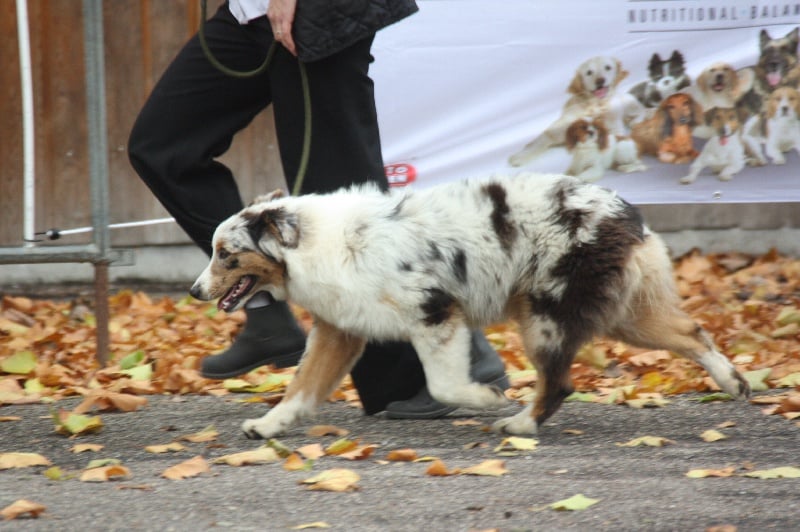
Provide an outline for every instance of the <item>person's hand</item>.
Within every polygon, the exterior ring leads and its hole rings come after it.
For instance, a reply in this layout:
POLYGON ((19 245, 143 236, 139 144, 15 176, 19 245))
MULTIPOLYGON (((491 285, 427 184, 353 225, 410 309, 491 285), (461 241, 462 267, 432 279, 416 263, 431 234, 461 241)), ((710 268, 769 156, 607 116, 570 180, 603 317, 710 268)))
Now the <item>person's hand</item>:
POLYGON ((296 56, 297 52, 292 36, 292 29, 297 0, 271 0, 268 7, 267 16, 270 22, 275 40, 279 42, 290 51, 289 52, 296 56))

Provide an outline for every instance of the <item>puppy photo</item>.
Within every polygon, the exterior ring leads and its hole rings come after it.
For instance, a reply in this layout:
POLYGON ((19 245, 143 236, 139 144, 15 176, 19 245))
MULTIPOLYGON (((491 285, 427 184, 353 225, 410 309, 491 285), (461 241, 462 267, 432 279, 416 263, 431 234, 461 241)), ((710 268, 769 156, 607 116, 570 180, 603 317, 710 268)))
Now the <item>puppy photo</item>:
POLYGON ((793 149, 800 154, 800 92, 796 89, 789 87, 781 87, 774 90, 767 100, 764 125, 765 133, 765 150, 772 163, 780 165, 785 164, 786 160, 783 154, 793 149))
POLYGON ((703 112, 701 107, 689 94, 677 93, 666 98, 660 105, 652 117, 633 126, 631 135, 639 148, 641 153, 657 157, 659 161, 666 163, 682 164, 691 162, 700 154, 693 146, 692 133, 695 127, 703 121, 703 112))
POLYGON ((800 68, 798 64, 798 44, 799 40, 798 27, 779 38, 772 38, 767 31, 762 29, 759 35, 759 60, 755 67, 756 90, 762 95, 767 95, 776 89, 783 86, 791 86, 795 88, 800 80, 800 68))
POLYGON ((752 71, 744 69, 740 71, 735 70, 730 64, 723 62, 717 62, 704 69, 693 84, 684 91, 692 96, 694 100, 702 106, 704 112, 714 108, 726 108, 735 107, 744 94, 752 88, 754 75, 752 71))
POLYGON ((691 80, 686 71, 684 56, 676 49, 668 59, 662 59, 656 52, 652 55, 648 65, 649 79, 635 85, 628 92, 647 108, 657 108, 662 101, 669 96, 691 85, 691 80))
POLYGON ((634 97, 626 93, 618 95, 617 88, 622 80, 628 76, 628 72, 622 68, 620 61, 612 57, 599 56, 587 60, 579 66, 567 90, 571 96, 565 104, 558 119, 541 134, 519 151, 509 158, 509 164, 514 167, 520 167, 534 160, 551 148, 564 145, 566 129, 576 120, 587 117, 591 119, 602 118, 613 133, 617 135, 626 135, 630 124, 644 118, 645 109, 634 97))
POLYGON ((220 224, 213 235, 211 260, 192 287, 191 294, 202 301, 219 298, 218 307, 229 312, 240 308, 258 290, 268 290, 275 298, 292 300, 313 315, 313 325, 301 363, 281 402, 262 417, 245 421, 241 427, 249 438, 267 438, 283 433, 325 401, 360 357, 367 340, 409 340, 420 357, 431 396, 444 404, 483 409, 505 406, 508 402, 499 388, 473 382, 470 377, 470 330, 512 318, 518 322, 527 356, 538 371, 535 401, 513 416, 496 421, 493 429, 514 434, 533 434, 573 391, 569 371, 578 348, 598 334, 640 346, 671 351, 702 365, 722 390, 740 399, 749 396, 748 384, 699 324, 681 310, 669 256, 663 241, 644 225, 640 213, 614 192, 567 176, 524 174, 455 182, 420 190, 396 189, 386 193, 371 185, 296 197, 269 194, 220 224))
POLYGON ((705 112, 705 123, 714 131, 714 135, 706 142, 700 154, 691 165, 688 175, 680 179, 680 183, 687 184, 694 182, 702 170, 708 167, 723 181, 728 181, 745 167, 745 148, 741 138, 741 124, 738 110, 733 108, 715 108, 705 112))
POLYGON ((567 129, 566 136, 566 147, 572 158, 571 163, 565 174, 577 177, 586 182, 594 182, 601 178, 607 170, 611 169, 626 173, 645 170, 646 166, 639 160, 637 145, 629 138, 618 138, 609 131, 602 119, 597 118, 593 120, 581 119, 574 121, 567 129))

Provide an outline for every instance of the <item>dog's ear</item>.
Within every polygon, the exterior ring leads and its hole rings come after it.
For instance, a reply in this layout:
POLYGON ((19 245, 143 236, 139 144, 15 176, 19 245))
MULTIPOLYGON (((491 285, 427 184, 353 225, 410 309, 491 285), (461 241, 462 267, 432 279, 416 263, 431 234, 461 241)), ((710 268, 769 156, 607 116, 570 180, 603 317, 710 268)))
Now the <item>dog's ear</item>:
POLYGON ((715 107, 705 111, 704 120, 706 125, 711 125, 713 120, 716 113, 717 108, 715 107))
POLYGON ((256 204, 269 202, 281 198, 285 196, 284 190, 277 189, 267 194, 261 195, 254 198, 250 205, 251 206, 256 204))
POLYGON ((565 133, 565 146, 568 151, 572 151, 575 147, 579 141, 578 136, 578 131, 580 127, 580 121, 573 121, 568 127, 565 133))
POLYGON ((571 94, 578 95, 583 93, 586 91, 581 74, 578 70, 574 76, 567 89, 567 92, 571 94))
POLYGON ((678 49, 674 50, 671 56, 669 61, 674 64, 683 66, 684 62, 684 57, 681 53, 681 52, 677 50, 678 49))
POLYGON ((674 124, 671 114, 668 108, 669 100, 664 100, 658 110, 654 117, 662 139, 666 138, 671 136, 674 124))
POLYGON ((797 54, 798 43, 800 42, 800 34, 799 30, 800 28, 796 27, 784 37, 790 41, 790 50, 793 54, 797 54))
POLYGON ((762 29, 759 35, 759 41, 760 51, 762 51, 766 48, 769 43, 771 39, 770 35, 768 33, 765 29, 762 29))
POLYGON ((298 246, 300 234, 298 218, 296 214, 288 212, 284 207, 270 208, 266 207, 261 210, 246 210, 243 215, 247 223, 247 229, 256 246, 263 237, 268 234, 278 241, 281 246, 294 249, 298 246))
POLYGON ((617 70, 617 74, 614 80, 613 85, 615 87, 619 85, 624 79, 628 77, 629 73, 628 71, 623 69, 621 61, 619 59, 615 59, 616 66, 617 70))

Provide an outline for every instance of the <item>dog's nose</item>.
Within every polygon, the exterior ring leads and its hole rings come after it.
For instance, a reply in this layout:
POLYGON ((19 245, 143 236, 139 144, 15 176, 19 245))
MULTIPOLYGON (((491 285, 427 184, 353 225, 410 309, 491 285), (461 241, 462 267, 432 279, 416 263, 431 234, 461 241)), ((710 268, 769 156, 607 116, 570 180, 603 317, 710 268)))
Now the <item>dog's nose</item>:
POLYGON ((189 291, 190 295, 195 298, 199 300, 204 300, 203 296, 202 291, 196 283, 195 285, 193 285, 189 291))

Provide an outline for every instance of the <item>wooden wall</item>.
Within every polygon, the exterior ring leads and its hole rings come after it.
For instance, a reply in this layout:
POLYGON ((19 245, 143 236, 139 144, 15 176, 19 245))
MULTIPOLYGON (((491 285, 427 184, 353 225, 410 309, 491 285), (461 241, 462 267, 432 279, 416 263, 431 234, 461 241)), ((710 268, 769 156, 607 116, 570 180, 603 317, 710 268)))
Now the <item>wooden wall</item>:
MULTIPOLYGON (((91 226, 83 50, 82 2, 78 0, 28 0, 34 93, 36 156, 36 230, 91 226)), ((135 117, 161 73, 186 40, 195 32, 200 19, 199 0, 105 0, 104 5, 105 53, 111 223, 157 218, 168 216, 130 167, 126 151, 127 139, 135 117)), ((0 246, 20 246, 23 234, 23 159, 21 95, 15 1, 0 0, 0 160, 0 246)), ((256 194, 270 190, 283 179, 275 141, 271 112, 267 111, 236 137, 233 146, 222 160, 232 168, 238 180, 245 202, 256 194)), ((114 246, 128 246, 180 243, 189 241, 174 224, 111 231, 114 246)), ((64 237, 56 243, 83 243, 90 241, 90 235, 64 237)), ((209 0, 208 13, 213 13, 222 1, 209 0)))

